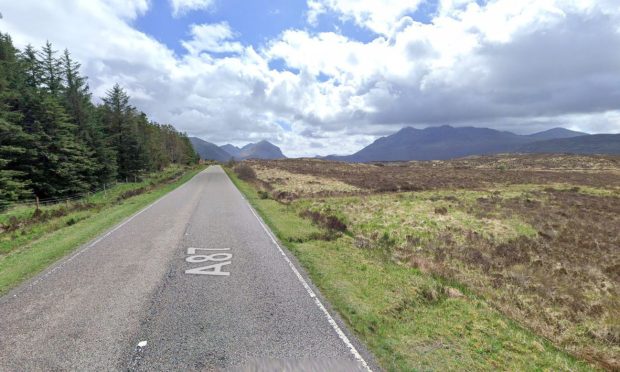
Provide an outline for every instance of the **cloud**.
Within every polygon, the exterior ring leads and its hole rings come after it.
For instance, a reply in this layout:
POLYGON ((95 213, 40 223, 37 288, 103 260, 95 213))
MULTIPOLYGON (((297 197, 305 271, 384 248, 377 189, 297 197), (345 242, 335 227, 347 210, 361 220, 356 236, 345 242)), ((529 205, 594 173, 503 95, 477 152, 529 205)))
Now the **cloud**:
POLYGON ((171 5, 174 17, 179 17, 190 11, 199 10, 208 10, 214 6, 214 0, 169 0, 171 5))
POLYGON ((180 129, 214 142, 241 144, 266 138, 276 143, 290 156, 353 152, 377 138, 407 125, 423 126, 444 124, 485 126, 525 133, 561 126, 592 132, 620 132, 620 10, 614 0, 490 0, 481 5, 477 1, 441 0, 430 22, 420 23, 409 17, 419 2, 394 2, 389 10, 384 4, 373 15, 371 2, 311 1, 318 17, 326 12, 351 21, 376 32, 374 40, 361 41, 337 32, 317 32, 310 29, 288 29, 259 46, 248 45, 227 22, 188 25, 188 37, 180 43, 188 52, 182 56, 131 25, 136 18, 148 11, 149 1, 64 1, 53 4, 25 0, 2 2, 0 29, 11 34, 20 48, 29 43, 39 46, 49 39, 59 49, 68 48, 81 63, 95 95, 100 97, 117 81, 131 93, 133 103, 159 122, 172 123, 180 129))
POLYGON ((243 48, 242 44, 238 42, 231 42, 235 35, 226 21, 215 24, 209 24, 191 25, 190 30, 192 39, 188 41, 182 41, 182 45, 192 54, 198 54, 201 52, 228 53, 239 53, 243 48))
POLYGON ((325 13, 334 12, 338 14, 342 20, 348 21, 352 21, 358 25, 373 31, 379 34, 388 35, 392 29, 405 14, 415 12, 419 5, 426 0, 383 0, 379 3, 374 0, 308 0, 307 4, 308 8, 307 19, 312 24, 316 24, 320 16, 325 13))

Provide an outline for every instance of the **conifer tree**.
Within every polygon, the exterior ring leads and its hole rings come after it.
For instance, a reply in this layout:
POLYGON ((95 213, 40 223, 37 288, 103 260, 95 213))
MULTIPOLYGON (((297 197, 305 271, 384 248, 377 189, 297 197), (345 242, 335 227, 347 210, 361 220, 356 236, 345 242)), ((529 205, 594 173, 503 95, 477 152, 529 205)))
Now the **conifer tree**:
POLYGON ((69 51, 65 49, 62 59, 62 65, 64 76, 63 100, 66 109, 72 120, 77 126, 77 135, 88 147, 95 162, 95 167, 92 174, 89 175, 89 182, 94 185, 100 185, 112 182, 116 177, 116 159, 114 150, 105 142, 104 134, 95 111, 95 107, 92 103, 92 99, 86 79, 79 74, 80 64, 72 60, 69 51))
POLYGON ((16 162, 20 161, 27 152, 28 137, 17 124, 13 124, 21 119, 19 113, 11 112, 11 102, 15 99, 16 93, 14 89, 19 80, 20 74, 16 51, 9 36, 0 33, 0 211, 9 203, 29 195, 28 182, 24 179, 25 173, 16 169, 16 162))
POLYGON ((25 147, 28 141, 28 136, 23 132, 19 126, 9 123, 0 112, 0 138, 3 138, 0 142, 0 210, 10 203, 29 196, 30 192, 28 186, 29 182, 24 179, 25 173, 15 169, 13 163, 23 157, 27 151, 25 147))
POLYGON ((117 179, 138 178, 142 172, 160 170, 172 163, 185 164, 197 161, 197 156, 186 136, 178 132, 171 125, 161 125, 151 122, 146 115, 130 105, 127 93, 117 84, 108 92, 99 106, 93 104, 86 77, 80 75, 80 66, 66 50, 59 58, 49 41, 39 52, 29 45, 21 52, 14 47, 8 35, 0 33, 0 208, 18 200, 37 196, 41 198, 73 196, 117 179))
POLYGON ((61 75, 62 77, 61 61, 55 57, 57 52, 53 49, 52 45, 48 40, 38 55, 39 70, 41 71, 41 80, 42 88, 50 95, 55 98, 58 98, 62 87, 62 82, 61 75))
POLYGON ((108 91, 105 98, 103 98, 104 106, 104 124, 106 129, 109 142, 116 152, 118 176, 121 180, 126 179, 132 179, 138 176, 143 169, 143 158, 142 149, 138 140, 136 110, 129 103, 129 97, 125 91, 116 83, 112 89, 108 91))

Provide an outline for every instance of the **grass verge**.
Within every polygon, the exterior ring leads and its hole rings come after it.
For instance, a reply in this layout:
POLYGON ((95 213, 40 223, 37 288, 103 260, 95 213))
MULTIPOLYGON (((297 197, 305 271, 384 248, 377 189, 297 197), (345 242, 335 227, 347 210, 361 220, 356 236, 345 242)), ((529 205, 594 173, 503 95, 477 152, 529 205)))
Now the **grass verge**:
POLYGON ((18 227, 13 231, 1 233, 0 248, 0 295, 4 294, 25 280, 37 274, 59 259, 160 198, 189 180, 205 167, 198 166, 187 169, 177 167, 169 168, 162 173, 153 175, 138 183, 120 184, 109 190, 96 194, 81 202, 67 205, 46 207, 41 210, 50 217, 31 224, 26 223, 26 217, 32 215, 32 210, 25 208, 10 211, 0 216, 0 220, 3 224, 12 219, 18 227))
POLYGON ((325 240, 320 228, 300 216, 295 204, 286 205, 270 199, 262 199, 253 186, 238 179, 234 173, 228 172, 229 176, 288 249, 295 254, 314 282, 347 323, 374 353, 382 367, 389 371, 434 370, 590 370, 592 367, 557 349, 543 338, 535 335, 504 316, 463 286, 391 261, 379 252, 357 248, 353 237, 343 234, 325 240))

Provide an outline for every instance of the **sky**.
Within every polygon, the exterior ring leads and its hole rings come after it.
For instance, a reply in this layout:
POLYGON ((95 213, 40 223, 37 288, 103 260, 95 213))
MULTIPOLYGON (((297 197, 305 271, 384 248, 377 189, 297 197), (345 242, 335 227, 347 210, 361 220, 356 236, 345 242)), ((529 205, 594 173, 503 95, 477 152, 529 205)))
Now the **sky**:
POLYGON ((287 156, 306 156, 353 153, 383 135, 388 135, 405 126, 423 127, 441 125, 489 127, 524 134, 559 126, 591 133, 620 133, 620 6, 616 0, 87 0, 0 0, 0 32, 8 32, 18 47, 43 45, 47 39, 59 50, 67 48, 80 63, 97 101, 117 82, 132 96, 131 102, 155 121, 172 124, 180 130, 215 143, 240 145, 265 139, 281 147, 287 156))

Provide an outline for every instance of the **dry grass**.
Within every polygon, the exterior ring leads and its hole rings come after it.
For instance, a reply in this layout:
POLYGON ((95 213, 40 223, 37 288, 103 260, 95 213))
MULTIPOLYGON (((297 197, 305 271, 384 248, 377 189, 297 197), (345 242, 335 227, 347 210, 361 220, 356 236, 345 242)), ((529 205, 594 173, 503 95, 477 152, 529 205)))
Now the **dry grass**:
MULTIPOLYGON (((397 163, 357 164, 324 161, 315 159, 296 160, 292 159, 254 162, 253 167, 283 171, 305 177, 309 176, 321 179, 334 180, 357 187, 363 192, 394 192, 451 189, 489 189, 499 185, 542 184, 566 184, 608 189, 620 193, 620 157, 580 156, 516 156, 477 157, 448 161, 409 162, 397 163), (567 163, 562 166, 562 158, 567 163), (523 162, 523 167, 518 166, 523 162)), ((298 186, 298 197, 312 196, 312 193, 304 193, 303 188, 298 186)), ((303 182, 300 177, 298 183, 306 186, 311 190, 310 184, 303 182)))
POLYGON ((302 195, 307 196, 332 196, 359 193, 361 189, 338 180, 334 179, 290 172, 279 168, 264 166, 259 162, 248 162, 256 172, 258 180, 262 181, 263 188, 270 192, 275 199, 295 199, 302 195))
POLYGON ((505 314, 550 340, 563 349, 610 370, 620 370, 620 157, 550 156, 478 157, 452 161, 403 163, 383 165, 350 164, 312 160, 267 161, 253 163, 259 177, 267 186, 295 185, 294 207, 310 216, 314 213, 333 216, 344 223, 359 249, 380 251, 385 258, 436 276, 458 281, 486 299, 505 314), (339 185, 322 194, 311 185, 339 185), (338 182, 356 186, 354 190, 345 190, 338 182))

